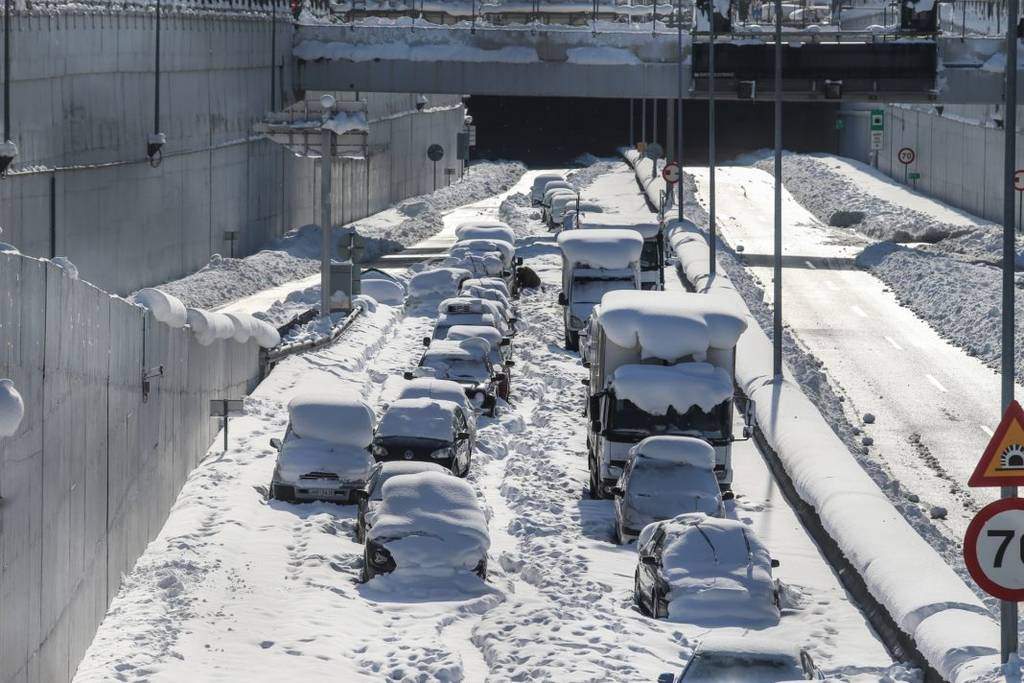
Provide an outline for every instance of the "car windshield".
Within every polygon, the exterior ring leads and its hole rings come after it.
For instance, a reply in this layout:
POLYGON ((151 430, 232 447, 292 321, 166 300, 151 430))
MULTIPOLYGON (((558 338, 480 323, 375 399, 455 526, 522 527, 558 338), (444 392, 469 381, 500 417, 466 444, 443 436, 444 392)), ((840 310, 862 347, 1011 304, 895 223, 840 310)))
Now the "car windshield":
POLYGON ((449 379, 457 381, 467 381, 484 382, 491 378, 486 364, 479 361, 460 359, 437 358, 431 359, 427 366, 435 370, 435 376, 439 379, 449 379))
POLYGON ((665 415, 656 415, 645 412, 626 399, 616 399, 609 420, 608 428, 613 435, 634 439, 651 435, 695 435, 712 439, 725 439, 729 434, 728 423, 729 419, 728 400, 716 406, 707 414, 696 405, 681 414, 670 406, 665 415))
POLYGON ((572 294, 572 303, 589 304, 599 304, 604 294, 612 291, 636 289, 633 279, 604 279, 578 278, 574 280, 572 294))
POLYGON ((660 252, 657 240, 645 240, 641 254, 641 270, 656 270, 662 267, 660 256, 660 252))
POLYGON ((774 683, 804 679, 804 672, 797 662, 786 656, 780 656, 776 658, 770 658, 754 654, 734 653, 715 653, 705 652, 699 654, 686 670, 683 679, 684 683, 774 683))

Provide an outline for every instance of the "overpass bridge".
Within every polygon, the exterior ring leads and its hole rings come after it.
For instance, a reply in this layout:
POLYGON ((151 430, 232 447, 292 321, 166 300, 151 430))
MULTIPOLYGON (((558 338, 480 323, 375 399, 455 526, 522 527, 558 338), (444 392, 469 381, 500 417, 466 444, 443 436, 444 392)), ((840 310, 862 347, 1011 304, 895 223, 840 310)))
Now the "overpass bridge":
MULTIPOLYGON (((425 25, 419 22, 403 26, 355 23, 297 27, 293 50, 297 83, 301 89, 484 95, 675 99, 679 92, 679 63, 682 59, 682 89, 688 98, 706 98, 708 36, 684 34, 681 52, 676 31, 631 29, 593 31, 588 28, 519 26, 483 27, 425 25)), ((912 36, 821 29, 817 31, 787 30, 784 34, 784 98, 789 101, 837 101, 922 102, 961 104, 1001 102, 1003 97, 1002 41, 995 37, 912 36)), ((748 29, 721 36, 716 42, 716 98, 770 100, 774 95, 772 34, 748 29)))

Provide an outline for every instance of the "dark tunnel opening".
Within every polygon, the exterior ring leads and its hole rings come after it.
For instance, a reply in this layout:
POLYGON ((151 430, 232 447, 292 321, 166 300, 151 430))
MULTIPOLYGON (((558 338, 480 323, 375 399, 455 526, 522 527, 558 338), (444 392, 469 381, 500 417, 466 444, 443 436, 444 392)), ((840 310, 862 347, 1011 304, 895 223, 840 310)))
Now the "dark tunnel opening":
MULTIPOLYGON (((567 165, 580 155, 613 156, 618 148, 628 143, 630 135, 630 100, 617 99, 485 96, 474 96, 467 101, 477 129, 477 145, 473 152, 473 158, 500 158, 517 159, 536 167, 567 165)), ((716 138, 718 159, 721 164, 741 154, 774 147, 773 106, 771 102, 722 101, 716 104, 716 138)), ((839 139, 836 126, 837 104, 791 102, 783 104, 783 145, 786 150, 809 152, 837 152, 839 139)), ((709 103, 702 100, 686 100, 683 109, 684 162, 690 164, 707 163, 709 103)), ((667 100, 658 102, 657 141, 665 148, 669 137, 666 128, 667 100)), ((639 100, 633 100, 633 128, 635 141, 641 140, 644 108, 639 100)), ((647 141, 654 141, 654 100, 646 100, 647 141)), ((675 150, 668 150, 668 156, 675 158, 675 150)))

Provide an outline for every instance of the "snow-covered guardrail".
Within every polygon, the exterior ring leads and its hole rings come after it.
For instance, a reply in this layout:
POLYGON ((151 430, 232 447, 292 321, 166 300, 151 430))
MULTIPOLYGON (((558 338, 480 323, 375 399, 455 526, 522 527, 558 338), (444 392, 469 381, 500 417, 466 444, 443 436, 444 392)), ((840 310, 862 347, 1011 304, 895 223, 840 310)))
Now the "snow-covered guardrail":
MULTIPOLYGON (((708 273, 708 244, 692 223, 677 224, 674 220, 667 226, 669 241, 687 281, 699 291, 732 298, 751 319, 736 348, 736 383, 753 404, 757 427, 780 462, 800 499, 813 509, 821 525, 862 580, 873 598, 885 609, 898 628, 909 637, 925 661, 944 679, 956 683, 997 679, 999 675, 999 630, 988 609, 940 555, 921 537, 890 502, 786 371, 784 379, 773 378, 771 341, 752 316, 738 291, 720 266, 714 279, 708 273)), ((639 155, 626 153, 627 162, 634 163, 639 155)), ((643 173, 645 160, 640 160, 638 174, 643 173)))

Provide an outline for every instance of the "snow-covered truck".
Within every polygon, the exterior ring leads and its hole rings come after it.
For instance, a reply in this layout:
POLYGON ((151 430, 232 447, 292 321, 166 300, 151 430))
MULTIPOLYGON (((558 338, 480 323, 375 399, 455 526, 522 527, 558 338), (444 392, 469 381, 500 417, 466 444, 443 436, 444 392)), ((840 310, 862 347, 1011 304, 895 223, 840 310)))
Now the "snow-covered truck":
POLYGON ((735 345, 746 327, 746 318, 726 300, 714 295, 656 291, 618 292, 605 294, 589 325, 587 364, 590 372, 586 410, 589 426, 587 439, 591 497, 604 498, 620 477, 631 446, 650 436, 671 435, 699 437, 715 448, 715 474, 723 491, 731 487, 735 358, 735 345))
POLYGON ((608 229, 604 230, 576 230, 560 233, 557 240, 562 254, 562 291, 559 296, 559 303, 563 308, 565 347, 570 350, 579 350, 579 333, 583 329, 592 310, 600 302, 605 293, 618 290, 638 290, 641 284, 640 259, 643 247, 643 239, 636 230, 608 229))
POLYGON ((664 289, 665 239, 661 224, 657 222, 623 223, 622 217, 612 214, 606 216, 598 213, 589 215, 586 221, 579 226, 584 229, 631 229, 636 231, 640 234, 644 241, 640 259, 641 277, 641 289, 664 289))

